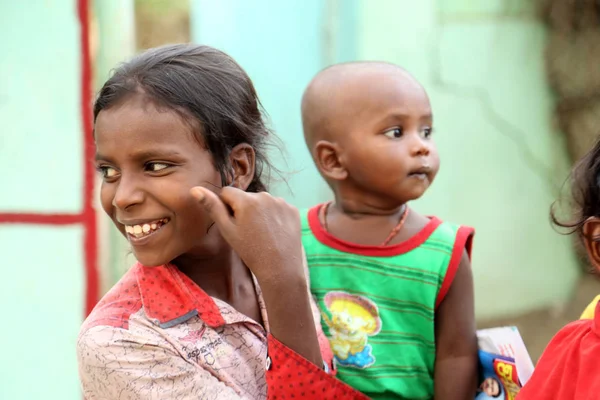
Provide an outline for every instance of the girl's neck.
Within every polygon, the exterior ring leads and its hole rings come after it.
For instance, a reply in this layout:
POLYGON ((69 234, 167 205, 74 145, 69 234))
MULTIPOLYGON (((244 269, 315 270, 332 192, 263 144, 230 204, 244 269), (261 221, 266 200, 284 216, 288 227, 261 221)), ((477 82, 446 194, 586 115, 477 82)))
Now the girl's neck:
POLYGON ((245 293, 254 285, 252 276, 249 270, 238 256, 229 246, 226 251, 222 251, 215 255, 207 256, 184 255, 173 261, 173 264, 178 267, 180 271, 184 273, 210 296, 217 298, 231 304, 235 303, 241 293, 245 293))

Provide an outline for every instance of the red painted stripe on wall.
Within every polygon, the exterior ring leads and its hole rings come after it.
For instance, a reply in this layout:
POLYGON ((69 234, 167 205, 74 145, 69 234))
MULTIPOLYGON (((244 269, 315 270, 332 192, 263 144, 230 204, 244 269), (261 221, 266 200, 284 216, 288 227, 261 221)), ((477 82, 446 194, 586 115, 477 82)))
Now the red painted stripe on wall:
POLYGON ((86 293, 85 316, 89 314, 97 302, 99 293, 99 287, 97 255, 97 234, 96 215, 93 204, 94 186, 94 176, 95 172, 92 162, 95 151, 93 137, 93 131, 92 110, 91 106, 93 97, 92 82, 92 71, 89 36, 90 30, 89 0, 78 0, 78 13, 80 25, 81 65, 81 114, 83 130, 84 158, 83 220, 85 232, 84 237, 84 246, 86 277, 86 293))
POLYGON ((80 214, 50 214, 18 213, 0 213, 0 223, 27 224, 54 225, 69 225, 83 223, 83 216, 80 214))

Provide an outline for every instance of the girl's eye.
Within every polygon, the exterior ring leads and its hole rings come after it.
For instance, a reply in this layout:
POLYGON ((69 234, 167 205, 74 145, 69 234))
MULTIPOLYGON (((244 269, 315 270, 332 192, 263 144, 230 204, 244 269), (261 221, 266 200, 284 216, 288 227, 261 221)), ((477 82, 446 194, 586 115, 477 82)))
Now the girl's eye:
POLYGON ((169 165, 165 163, 153 162, 146 164, 146 169, 151 172, 157 172, 165 169, 169 167, 169 165))
POLYGON ((114 178, 112 177, 116 176, 117 172, 114 168, 107 166, 101 166, 97 167, 97 169, 101 174, 104 179, 110 178, 114 178))
POLYGON ((403 133, 403 129, 401 127, 397 127, 384 132, 384 135, 390 138, 398 138, 402 137, 403 133))
POLYGON ((433 132, 433 129, 429 127, 425 128, 424 128, 422 132, 424 138, 430 138, 433 132))

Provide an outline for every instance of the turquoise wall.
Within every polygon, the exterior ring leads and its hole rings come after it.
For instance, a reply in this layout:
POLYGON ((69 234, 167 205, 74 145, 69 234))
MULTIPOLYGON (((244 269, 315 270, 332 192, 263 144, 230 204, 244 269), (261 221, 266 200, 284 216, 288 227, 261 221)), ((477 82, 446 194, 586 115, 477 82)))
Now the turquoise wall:
POLYGON ((213 46, 225 51, 235 58, 251 76, 274 128, 285 144, 285 155, 274 151, 273 156, 281 170, 294 173, 283 175, 288 180, 289 188, 283 182, 276 186, 275 192, 295 201, 297 206, 309 206, 328 196, 329 190, 309 161, 300 127, 299 100, 306 85, 313 75, 323 64, 323 1, 317 0, 289 1, 231 1, 191 0, 192 38, 196 42, 213 46))
MULTIPOLYGON (((76 1, 29 1, 28 2, 0 1, 0 46, 3 59, 0 63, 0 172, 0 213, 80 213, 82 208, 83 173, 80 98, 80 45, 76 1)), ((31 224, 0 224, 0 253, 2 257, 3 284, 0 293, 2 360, 0 364, 0 399, 22 400, 39 399, 75 400, 80 398, 75 352, 75 343, 84 312, 85 290, 83 241, 83 228, 79 226, 51 226, 31 224)))
POLYGON ((0 196, 0 212, 29 212, 78 213, 82 206, 81 190, 83 183, 81 170, 82 146, 80 111, 80 83, 79 35, 75 1, 36 2, 24 7, 16 2, 0 2, 0 13, 2 17, 0 41, 2 48, 3 60, 0 64, 0 119, 3 125, 0 136, 0 167, 2 179, 2 193, 7 195, 0 196), (39 30, 53 20, 63 22, 52 23, 52 29, 39 30), (61 151, 58 157, 55 149, 70 148, 68 152, 61 151))
POLYGON ((561 303, 570 296, 578 275, 578 269, 568 238, 557 235, 549 224, 548 209, 568 171, 568 161, 562 137, 551 126, 552 99, 546 84, 543 62, 545 30, 534 18, 534 11, 516 2, 500 1, 368 0, 288 1, 284 2, 231 0, 224 2, 192 0, 192 35, 195 42, 215 46, 229 53, 246 69, 253 80, 274 127, 284 143, 289 159, 287 167, 279 158, 278 166, 295 172, 289 179, 290 193, 284 184, 278 184, 274 190, 301 208, 332 198, 331 193, 320 178, 305 147, 301 131, 299 107, 302 91, 315 73, 331 63, 350 60, 375 59, 398 63, 413 73, 428 90, 434 107, 436 136, 442 159, 442 169, 432 189, 412 206, 421 212, 475 227, 477 231, 473 257, 478 318, 500 317, 561 303))
POLYGON ((83 229, 77 226, 61 227, 21 225, 0 225, 0 250, 2 254, 3 276, 3 287, 0 293, 0 308, 2 312, 2 327, 0 334, 2 349, 0 368, 0 399, 21 400, 41 399, 58 400, 81 400, 75 352, 76 339, 84 314, 84 271, 81 241, 83 236, 83 229))

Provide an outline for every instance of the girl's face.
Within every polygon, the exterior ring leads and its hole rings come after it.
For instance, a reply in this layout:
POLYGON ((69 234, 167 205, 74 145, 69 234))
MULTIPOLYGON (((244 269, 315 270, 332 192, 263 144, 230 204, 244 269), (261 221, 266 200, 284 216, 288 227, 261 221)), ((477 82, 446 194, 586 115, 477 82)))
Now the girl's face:
POLYGON ((213 189, 222 185, 220 175, 214 166, 210 153, 201 146, 195 138, 191 127, 176 112, 159 109, 141 95, 128 98, 122 103, 100 112, 95 124, 96 164, 103 178, 101 189, 101 203, 103 208, 131 244, 135 256, 144 266, 156 266, 168 263, 183 255, 207 256, 222 244, 222 240, 216 229, 209 229, 211 222, 201 207, 189 194, 190 187, 203 186, 213 189))

